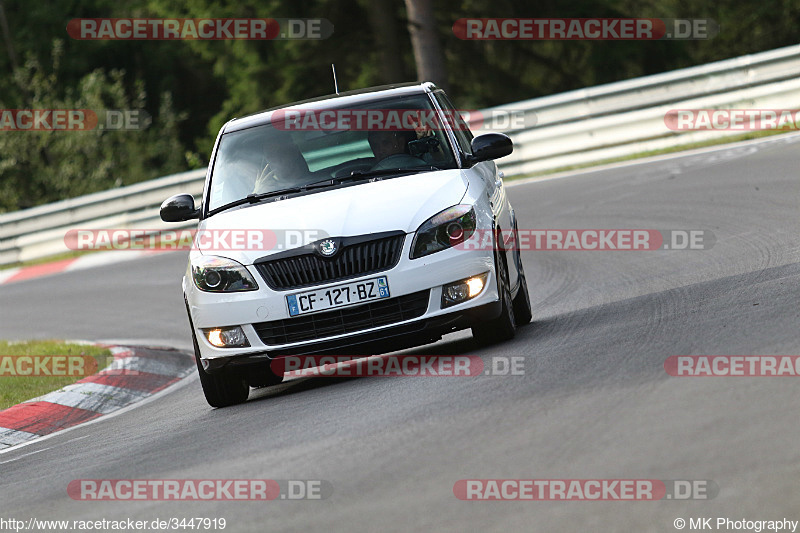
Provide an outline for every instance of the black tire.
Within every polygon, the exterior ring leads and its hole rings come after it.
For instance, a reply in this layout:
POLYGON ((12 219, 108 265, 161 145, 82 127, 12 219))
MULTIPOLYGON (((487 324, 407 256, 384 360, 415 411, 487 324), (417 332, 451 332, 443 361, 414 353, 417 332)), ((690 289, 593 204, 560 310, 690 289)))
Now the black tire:
POLYGON ((473 338, 481 346, 487 346, 513 339, 516 332, 516 324, 508 270, 503 252, 495 253, 495 260, 497 279, 502 305, 501 314, 496 318, 472 327, 473 338))
POLYGON ((225 407, 242 403, 246 401, 249 395, 249 387, 246 381, 240 374, 229 371, 222 370, 216 373, 212 374, 207 373, 203 368, 200 359, 199 347, 196 336, 193 331, 193 341, 195 353, 195 357, 201 383, 206 400, 213 407, 225 407))
POLYGON ((532 318, 532 311, 526 277, 525 275, 520 252, 517 249, 516 254, 520 286, 516 296, 513 301, 513 305, 515 321, 516 326, 522 326, 529 323, 532 318))
POLYGON ((262 388, 277 385, 283 382, 284 376, 282 375, 279 376, 274 373, 269 366, 262 365, 244 369, 243 374, 249 386, 255 388, 262 388))

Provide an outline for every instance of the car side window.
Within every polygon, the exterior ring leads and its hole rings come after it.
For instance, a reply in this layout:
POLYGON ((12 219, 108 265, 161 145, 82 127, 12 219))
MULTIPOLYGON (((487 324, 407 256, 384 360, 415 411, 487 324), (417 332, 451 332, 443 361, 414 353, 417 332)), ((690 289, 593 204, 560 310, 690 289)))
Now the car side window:
POLYGON ((437 91, 433 94, 437 101, 444 111, 448 120, 450 122, 457 141, 462 152, 466 154, 472 154, 471 143, 473 135, 468 126, 459 113, 455 109, 449 99, 443 91, 437 91))

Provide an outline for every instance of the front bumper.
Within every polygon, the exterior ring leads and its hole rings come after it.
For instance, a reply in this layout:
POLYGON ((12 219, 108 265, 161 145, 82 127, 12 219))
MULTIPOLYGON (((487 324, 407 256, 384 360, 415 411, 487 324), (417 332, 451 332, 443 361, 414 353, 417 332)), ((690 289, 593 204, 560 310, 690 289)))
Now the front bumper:
MULTIPOLYGON (((184 290, 198 342, 202 365, 210 373, 228 365, 245 365, 267 362, 279 356, 311 354, 368 355, 383 353, 436 341, 444 334, 466 328, 499 315, 501 307, 498 295, 492 250, 464 250, 452 248, 414 260, 408 259, 413 235, 407 235, 400 260, 397 265, 389 270, 349 280, 354 281, 387 275, 391 298, 407 297, 426 289, 429 294, 426 310, 412 319, 347 333, 282 344, 265 344, 256 328, 268 321, 290 320, 285 295, 306 291, 274 291, 267 286, 254 266, 246 266, 259 284, 259 290, 225 294, 202 292, 195 287, 189 276, 184 279, 184 290), (486 284, 478 295, 462 303, 446 308, 441 307, 442 286, 451 282, 489 272, 486 284), (201 329, 241 325, 250 345, 243 348, 217 348, 209 343, 201 329)), ((314 287, 321 289, 341 283, 335 282, 314 287)), ((354 309, 369 304, 358 304, 344 309, 354 309)))
POLYGON ((501 313, 501 302, 497 301, 461 311, 370 331, 353 334, 341 339, 317 341, 305 344, 299 349, 282 349, 251 352, 232 356, 201 360, 203 367, 207 372, 212 373, 226 367, 244 368, 248 366, 269 364, 275 358, 298 355, 336 355, 359 356, 372 355, 409 348, 438 341, 445 334, 468 328, 477 323, 495 318, 501 313))

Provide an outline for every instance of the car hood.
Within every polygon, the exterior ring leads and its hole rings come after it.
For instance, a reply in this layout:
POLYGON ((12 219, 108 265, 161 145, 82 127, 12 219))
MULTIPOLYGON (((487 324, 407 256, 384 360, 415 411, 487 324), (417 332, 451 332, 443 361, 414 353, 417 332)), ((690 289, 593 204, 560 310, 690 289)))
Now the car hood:
POLYGON ((200 222, 196 248, 204 254, 225 256, 247 265, 252 264, 256 259, 297 247, 328 237, 350 236, 400 230, 409 233, 414 232, 426 220, 437 213, 460 202, 467 190, 468 180, 462 170, 455 169, 420 173, 334 189, 322 189, 318 192, 288 199, 257 204, 252 206, 219 213, 200 222))

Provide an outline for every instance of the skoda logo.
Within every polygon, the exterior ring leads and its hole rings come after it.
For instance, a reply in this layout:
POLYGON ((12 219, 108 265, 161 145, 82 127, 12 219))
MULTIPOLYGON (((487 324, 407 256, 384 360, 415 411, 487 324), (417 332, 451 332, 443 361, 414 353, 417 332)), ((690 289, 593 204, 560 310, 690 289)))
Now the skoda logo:
POLYGON ((335 241, 331 239, 328 239, 321 242, 319 246, 320 253, 327 257, 332 256, 337 250, 337 246, 335 241))

